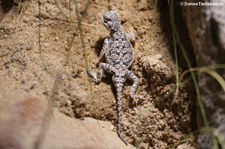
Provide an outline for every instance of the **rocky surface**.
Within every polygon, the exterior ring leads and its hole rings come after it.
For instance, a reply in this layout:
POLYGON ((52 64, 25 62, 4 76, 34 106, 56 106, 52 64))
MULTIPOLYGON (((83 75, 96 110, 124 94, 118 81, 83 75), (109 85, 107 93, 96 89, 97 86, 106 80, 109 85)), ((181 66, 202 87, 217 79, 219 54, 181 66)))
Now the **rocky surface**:
MULTIPOLYGON (((77 25, 77 19, 74 10, 74 4, 69 5, 69 0, 65 1, 58 1, 58 5, 52 0, 40 0, 40 10, 37 1, 31 0, 15 0, 13 6, 1 16, 0 31, 0 82, 1 96, 6 90, 16 97, 21 94, 27 97, 35 97, 43 102, 47 100, 59 111, 64 114, 54 114, 49 123, 49 130, 45 133, 51 133, 58 126, 60 135, 56 135, 53 137, 62 137, 61 140, 57 139, 53 140, 48 139, 50 145, 68 142, 71 146, 77 143, 75 139, 86 139, 78 135, 76 136, 70 133, 79 134, 80 123, 85 126, 87 122, 96 126, 96 121, 107 121, 99 124, 107 125, 103 127, 108 128, 108 123, 112 123, 109 130, 113 139, 117 124, 115 91, 110 74, 105 73, 102 81, 99 85, 89 82, 86 72, 87 67, 85 62, 84 51, 86 51, 88 64, 93 71, 97 70, 96 64, 98 60, 98 56, 104 39, 109 33, 103 25, 98 16, 111 8, 115 9, 121 17, 123 27, 127 32, 131 27, 137 32, 137 39, 134 44, 135 57, 135 61, 131 69, 139 78, 140 83, 136 95, 142 97, 136 106, 132 106, 129 94, 132 82, 128 80, 125 84, 123 100, 123 118, 122 122, 125 138, 129 143, 138 148, 163 148, 176 143, 182 139, 192 131, 191 126, 193 121, 191 117, 192 111, 191 99, 193 98, 190 86, 185 87, 180 90, 178 98, 174 100, 175 78, 175 74, 176 66, 172 54, 172 43, 170 39, 170 21, 168 15, 168 7, 165 0, 155 8, 154 1, 144 0, 105 1, 99 0, 91 1, 90 5, 87 5, 87 0, 78 0, 79 15, 82 17, 82 29, 84 45, 82 44, 77 25), (58 116, 66 120, 59 122, 58 120, 54 121, 58 116), (64 138, 61 130, 65 128, 66 133, 64 138), (87 120, 86 117, 90 117, 97 120, 91 121, 87 120)), ((23 135, 23 131, 27 130, 27 125, 21 126, 24 129, 18 130, 24 137, 29 139, 28 143, 30 147, 36 136, 40 125, 36 127, 29 136, 23 135)), ((94 137, 95 142, 91 141, 92 131, 85 131, 88 141, 101 145, 99 137, 94 137)), ((36 109, 35 105, 42 105, 35 102, 30 102, 39 115, 39 122, 45 114, 44 109, 40 110, 36 109)), ((11 94, 8 94, 0 98, 0 101, 16 102, 15 98, 6 97, 11 94)), ((40 136, 42 143, 38 143, 43 147, 47 139, 50 134, 40 136)), ((24 145, 22 141, 18 139, 14 141, 12 136, 6 135, 12 138, 8 143, 12 142, 24 145)), ((21 116, 20 120, 29 125, 34 124, 21 116)), ((6 123, 3 130, 8 130, 7 124, 12 122, 4 122, 6 123)), ((107 142, 108 137, 103 138, 103 142, 107 142)), ((24 107, 22 101, 17 104, 24 107)), ((96 127, 98 134, 97 136, 102 134, 96 127)), ((193 144, 187 143, 188 147, 193 144)), ((14 115, 12 111, 9 115, 14 115)), ((100 127, 104 133, 104 128, 100 127)))
POLYGON ((43 149, 48 149, 52 148, 59 149, 65 148, 78 149, 103 149, 107 148, 114 149, 134 149, 131 145, 127 146, 118 138, 116 132, 112 131, 113 127, 111 123, 102 121, 98 121, 94 119, 90 118, 85 118, 84 120, 76 119, 68 117, 61 113, 56 109, 48 105, 47 101, 32 97, 27 97, 17 94, 14 96, 4 93, 3 99, 1 100, 0 111, 0 148, 5 149, 9 148, 24 149, 38 148, 43 149))
MULTIPOLYGON (((217 6, 183 7, 184 11, 184 17, 186 21, 187 26, 189 30, 189 34, 195 51, 196 57, 197 66, 199 67, 225 63, 225 18, 225 4, 223 0, 218 0, 217 3, 223 3, 223 6, 217 6)), ((224 109, 225 101, 225 96, 224 91, 218 82, 211 76, 207 74, 203 73, 199 73, 198 77, 202 98, 207 116, 210 126, 216 129, 220 133, 223 138, 225 138, 225 107, 224 109)), ((209 149, 213 148, 212 138, 209 133, 204 133, 199 136, 198 142, 199 146, 203 149, 209 149)), ((219 74, 225 79, 225 72, 224 68, 220 69, 214 69, 219 74)), ((200 110, 198 116, 199 125, 204 126, 200 110)), ((208 0, 204 0, 201 2, 209 2, 208 0)), ((196 2, 192 0, 188 2, 196 2)))

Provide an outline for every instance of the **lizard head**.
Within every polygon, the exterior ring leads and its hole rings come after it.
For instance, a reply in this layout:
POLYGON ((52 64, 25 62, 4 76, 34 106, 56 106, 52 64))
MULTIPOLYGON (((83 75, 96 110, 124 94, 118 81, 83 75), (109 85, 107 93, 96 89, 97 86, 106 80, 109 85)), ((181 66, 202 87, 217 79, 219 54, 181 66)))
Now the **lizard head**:
POLYGON ((117 29, 119 29, 121 25, 121 22, 118 15, 115 11, 112 10, 107 12, 101 17, 101 19, 105 27, 111 31, 117 31, 117 29))

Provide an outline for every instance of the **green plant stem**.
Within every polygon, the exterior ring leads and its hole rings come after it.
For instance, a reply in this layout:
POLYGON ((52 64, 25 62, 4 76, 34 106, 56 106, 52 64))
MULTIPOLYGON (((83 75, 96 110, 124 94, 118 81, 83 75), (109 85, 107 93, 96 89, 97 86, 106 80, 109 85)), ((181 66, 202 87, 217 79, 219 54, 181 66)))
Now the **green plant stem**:
MULTIPOLYGON (((197 79, 194 73, 195 72, 190 72, 191 74, 195 89, 197 97, 197 101, 199 105, 200 109, 203 119, 205 127, 208 128, 209 126, 205 111, 202 101, 199 87, 198 86, 197 79)), ((171 19, 172 30, 175 34, 175 40, 179 43, 180 47, 181 50, 183 55, 184 55, 185 60, 190 70, 192 68, 191 64, 187 55, 185 51, 182 43, 181 42, 177 31, 176 28, 175 20, 173 19, 171 19)), ((174 14, 174 13, 171 9, 174 9, 174 0, 170 0, 170 1, 168 0, 168 3, 170 7, 170 13, 171 11, 170 16, 170 18, 173 18, 174 14)))
POLYGON ((173 39, 174 53, 175 57, 176 71, 176 89, 175 93, 176 95, 178 94, 179 86, 179 66, 177 52, 176 35, 175 37, 176 27, 174 24, 175 21, 174 16, 174 6, 173 8, 174 4, 174 1, 172 0, 170 5, 170 2, 169 4, 170 10, 171 22, 170 20, 172 28, 173 39))

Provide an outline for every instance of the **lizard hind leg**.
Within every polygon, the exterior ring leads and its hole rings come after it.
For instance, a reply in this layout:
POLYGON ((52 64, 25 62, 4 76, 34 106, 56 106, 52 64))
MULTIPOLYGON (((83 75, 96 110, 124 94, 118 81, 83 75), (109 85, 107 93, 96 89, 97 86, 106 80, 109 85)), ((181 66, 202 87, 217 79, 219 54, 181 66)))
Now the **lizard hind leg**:
MULTIPOLYGON (((136 98, 135 94, 137 90, 138 84, 138 79, 136 75, 131 71, 127 70, 126 76, 128 76, 126 77, 133 81, 133 84, 130 91, 130 95, 131 97, 134 101, 132 102, 137 103, 137 96, 136 98)), ((138 98, 140 98, 139 96, 138 98)))
POLYGON ((97 75, 94 73, 89 73, 89 75, 97 85, 98 84, 100 83, 102 79, 103 71, 104 70, 110 73, 114 73, 115 69, 112 65, 105 63, 100 63, 98 69, 97 75))

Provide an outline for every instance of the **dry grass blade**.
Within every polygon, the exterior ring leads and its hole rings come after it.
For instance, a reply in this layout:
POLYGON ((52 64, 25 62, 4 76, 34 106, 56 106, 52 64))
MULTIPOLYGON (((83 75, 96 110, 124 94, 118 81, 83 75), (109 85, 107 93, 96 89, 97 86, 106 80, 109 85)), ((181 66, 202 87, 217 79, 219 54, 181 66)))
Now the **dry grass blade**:
MULTIPOLYGON (((58 8, 63 16, 66 17, 67 21, 68 19, 70 23, 71 22, 73 21, 77 23, 81 23, 81 24, 86 26, 89 27, 97 27, 94 25, 82 22, 80 21, 82 20, 72 20, 72 15, 70 9, 69 12, 69 16, 65 13, 63 9, 60 5, 58 1, 59 0, 54 0, 55 3, 58 8)), ((71 0, 69 0, 69 10, 71 7, 71 0)))
POLYGON ((208 68, 203 68, 198 71, 203 72, 204 72, 209 74, 216 79, 223 89, 225 92, 225 83, 224 79, 220 76, 222 75, 220 75, 215 71, 208 68))
POLYGON ((213 141, 212 139, 213 149, 218 149, 220 148, 225 149, 225 139, 221 133, 216 129, 213 127, 209 127, 208 129, 204 128, 201 129, 201 132, 205 132, 209 134, 209 135, 213 135, 213 141))
POLYGON ((223 137, 217 130, 213 129, 213 133, 216 137, 218 139, 217 142, 219 142, 222 148, 223 149, 225 149, 225 138, 223 138, 223 137))
MULTIPOLYGON (((78 5, 76 0, 74 0, 75 10, 75 14, 77 18, 78 22, 77 20, 77 26, 78 28, 81 41, 82 48, 83 52, 83 55, 84 57, 86 70, 89 83, 89 86, 90 94, 89 94, 92 101, 93 101, 93 93, 92 89, 91 80, 88 75, 88 71, 90 70, 88 60, 86 51, 84 43, 82 28, 82 22, 81 24, 82 19, 79 14, 78 5)), ((91 1, 88 1, 85 8, 85 11, 87 11, 88 7, 89 6, 91 1)))
POLYGON ((39 18, 38 33, 38 45, 39 53, 41 60, 43 66, 45 71, 48 73, 50 73, 48 70, 46 65, 44 59, 42 52, 41 45, 41 4, 40 0, 38 0, 38 4, 39 14, 38 13, 39 18))
MULTIPOLYGON (((45 138, 47 132, 49 128, 51 120, 53 113, 53 109, 51 101, 51 95, 49 100, 48 98, 47 100, 48 104, 48 108, 44 112, 44 116, 42 120, 40 130, 38 136, 37 134, 37 138, 34 142, 34 144, 33 148, 37 149, 41 148, 41 144, 42 144, 45 138)), ((40 0, 38 0, 39 17, 39 24, 38 33, 39 37, 38 35, 39 52, 43 66, 44 66, 44 70, 49 74, 51 74, 47 69, 47 68, 44 61, 41 48, 41 33, 40 35, 41 31, 41 4, 40 0)))
POLYGON ((22 3, 21 0, 19 2, 19 6, 20 10, 18 11, 20 11, 19 16, 16 22, 15 32, 17 32, 17 30, 21 21, 22 17, 25 12, 27 8, 27 5, 29 5, 25 2, 22 3))
POLYGON ((55 3, 58 8, 65 18, 66 16, 66 19, 69 19, 69 15, 68 17, 67 15, 64 11, 60 6, 58 2, 58 0, 54 0, 55 3))
POLYGON ((184 138, 179 141, 178 141, 175 143, 164 148, 167 149, 176 149, 177 147, 178 146, 182 144, 183 143, 188 142, 186 141, 191 141, 195 139, 199 133, 199 130, 198 130, 194 132, 184 137, 184 138))
MULTIPOLYGON (((181 77, 179 78, 181 79, 189 72, 197 71, 198 72, 202 72, 206 73, 210 75, 216 79, 223 89, 225 92, 225 80, 220 76, 222 75, 220 75, 214 70, 210 69, 210 67, 196 67, 198 68, 193 68, 189 69, 182 73, 181 77)), ((214 67, 216 67, 215 65, 214 67)))

